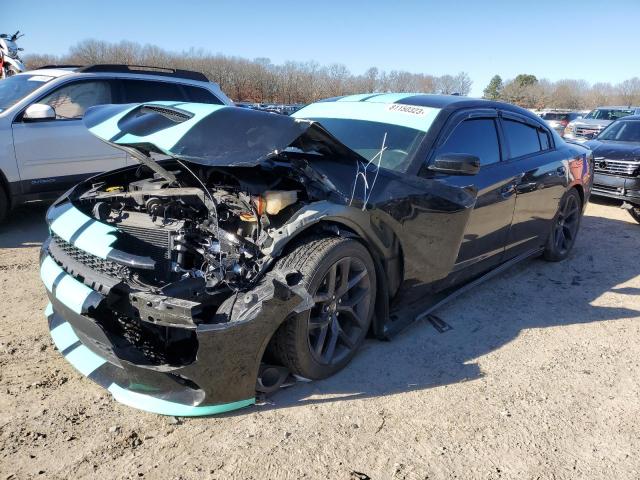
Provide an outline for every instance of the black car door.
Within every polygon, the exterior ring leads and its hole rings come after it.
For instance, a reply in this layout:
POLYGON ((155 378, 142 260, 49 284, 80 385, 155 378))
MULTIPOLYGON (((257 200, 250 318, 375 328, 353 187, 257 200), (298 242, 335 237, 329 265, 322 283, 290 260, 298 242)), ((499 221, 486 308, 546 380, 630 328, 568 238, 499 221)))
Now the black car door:
POLYGON ((498 126, 497 112, 491 108, 466 112, 456 115, 444 130, 430 158, 449 153, 465 153, 479 157, 481 164, 479 173, 473 176, 442 175, 443 180, 448 184, 462 187, 471 186, 477 189, 477 201, 466 225, 463 240, 452 272, 464 270, 471 274, 487 269, 501 261, 512 219, 515 203, 515 183, 518 177, 504 167, 501 138, 498 126))
POLYGON ((506 171, 517 177, 515 209, 506 247, 505 258, 510 258, 527 252, 544 244, 549 234, 551 223, 567 184, 567 163, 560 152, 554 148, 553 137, 547 129, 533 120, 511 112, 501 112, 500 118, 507 159, 505 163, 506 171))

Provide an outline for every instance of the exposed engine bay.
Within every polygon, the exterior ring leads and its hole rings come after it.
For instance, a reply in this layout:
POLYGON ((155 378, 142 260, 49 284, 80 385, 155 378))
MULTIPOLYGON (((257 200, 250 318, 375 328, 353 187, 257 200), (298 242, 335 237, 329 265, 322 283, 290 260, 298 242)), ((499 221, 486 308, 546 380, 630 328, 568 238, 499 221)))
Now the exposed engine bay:
POLYGON ((309 202, 308 179, 295 173, 292 168, 237 168, 207 167, 176 161, 166 165, 175 180, 167 179, 143 166, 131 173, 102 176, 107 180, 92 184, 73 203, 86 214, 120 230, 114 247, 122 251, 146 254, 155 262, 153 268, 123 268, 120 273, 122 281, 135 290, 146 291, 207 303, 249 287, 269 268, 272 258, 262 251, 272 243, 270 232, 281 227, 302 204, 309 202))

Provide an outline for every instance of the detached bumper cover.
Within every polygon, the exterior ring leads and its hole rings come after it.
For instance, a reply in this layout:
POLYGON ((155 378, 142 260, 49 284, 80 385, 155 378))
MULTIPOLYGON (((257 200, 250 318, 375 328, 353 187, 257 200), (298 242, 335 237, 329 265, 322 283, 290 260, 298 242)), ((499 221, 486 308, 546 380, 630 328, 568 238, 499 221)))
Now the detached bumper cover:
MULTIPOLYGON (((210 415, 238 409, 255 403, 256 382, 263 353, 272 334, 289 314, 306 310, 312 303, 307 291, 298 286, 288 286, 282 274, 270 273, 250 292, 237 298, 230 313, 216 319, 217 323, 194 323, 166 326, 136 318, 118 316, 120 322, 157 330, 171 334, 165 338, 180 338, 174 349, 180 354, 178 359, 169 356, 149 357, 147 344, 132 343, 112 328, 110 315, 117 316, 117 305, 129 300, 116 289, 93 289, 96 282, 65 264, 65 258, 55 259, 49 248, 50 240, 43 245, 40 261, 41 278, 47 290, 50 303, 45 311, 53 340, 57 348, 77 370, 108 390, 117 401, 136 408, 164 415, 187 416, 210 415)), ((82 238, 84 232, 92 231, 93 247, 98 245, 110 247, 110 242, 102 237, 114 234, 91 221, 76 222, 79 233, 73 233, 67 222, 55 224, 57 217, 81 218, 72 207, 58 210, 50 225, 56 235, 65 234, 72 242, 82 238)), ((151 312, 158 319, 167 312, 151 312)), ((109 252, 93 250, 108 257, 109 252)))
MULTIPOLYGON (((217 404, 215 392, 203 390, 179 375, 180 368, 163 371, 137 366, 116 357, 110 345, 104 343, 108 337, 100 330, 100 326, 87 315, 88 310, 96 307, 105 298, 65 273, 50 256, 44 254, 41 263, 41 275, 51 301, 45 312, 53 341, 57 348, 78 371, 105 388, 120 402, 135 408, 166 415, 185 416, 210 415, 238 409, 254 403, 255 376, 248 391, 248 397, 217 404), (105 350, 111 355, 104 355, 105 350)), ((219 378, 225 378, 223 371, 218 373, 219 378)))

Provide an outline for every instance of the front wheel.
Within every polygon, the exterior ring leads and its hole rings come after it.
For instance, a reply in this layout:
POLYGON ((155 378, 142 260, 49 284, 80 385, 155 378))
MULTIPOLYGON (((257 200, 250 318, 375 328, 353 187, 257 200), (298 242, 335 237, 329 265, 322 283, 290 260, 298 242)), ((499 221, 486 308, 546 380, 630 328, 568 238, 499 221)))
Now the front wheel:
POLYGON ((560 202, 559 208, 553 221, 552 229, 547 242, 543 255, 546 260, 551 261, 560 261, 565 259, 569 254, 575 243, 580 224, 582 213, 582 201, 580 196, 576 189, 572 187, 563 197, 560 202))
POLYGON ((332 237, 320 237, 301 243, 274 267, 285 270, 296 269, 303 275, 302 283, 313 297, 314 305, 310 310, 287 320, 276 333, 273 340, 273 352, 283 364, 295 374, 311 379, 322 379, 331 376, 349 363, 364 340, 370 325, 374 309, 376 289, 376 278, 374 264, 366 248, 357 240, 332 237))
POLYGON ((636 206, 633 206, 632 208, 628 210, 630 214, 636 222, 640 223, 640 207, 636 206))

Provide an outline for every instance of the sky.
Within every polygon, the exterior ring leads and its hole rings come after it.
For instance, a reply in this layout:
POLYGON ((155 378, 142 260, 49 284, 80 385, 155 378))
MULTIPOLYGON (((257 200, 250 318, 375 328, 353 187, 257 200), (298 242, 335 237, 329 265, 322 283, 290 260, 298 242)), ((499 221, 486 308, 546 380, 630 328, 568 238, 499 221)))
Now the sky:
POLYGON ((589 82, 617 82, 640 75, 637 26, 640 22, 640 0, 597 1, 593 0, 525 0, 365 1, 354 0, 296 1, 264 1, 241 0, 229 1, 71 0, 49 1, 19 0, 4 6, 0 22, 0 32, 12 33, 18 29, 26 34, 18 43, 29 53, 63 54, 78 41, 91 38, 113 42, 124 40, 156 45, 171 51, 184 51, 191 48, 247 58, 268 57, 274 62, 315 60, 321 64, 342 63, 355 75, 373 66, 383 70, 404 70, 439 75, 467 72, 473 80, 471 95, 479 97, 493 75, 508 79, 526 72, 553 81, 565 78, 585 79, 589 82))

